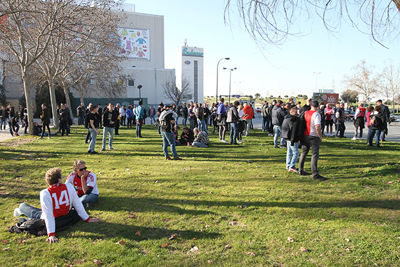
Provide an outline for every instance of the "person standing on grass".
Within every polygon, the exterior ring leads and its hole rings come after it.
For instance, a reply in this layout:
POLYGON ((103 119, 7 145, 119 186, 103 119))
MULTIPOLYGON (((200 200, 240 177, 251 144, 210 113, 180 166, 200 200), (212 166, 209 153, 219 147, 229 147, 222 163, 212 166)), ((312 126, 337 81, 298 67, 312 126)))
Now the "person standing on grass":
POLYGON ((155 115, 156 117, 156 111, 153 105, 151 105, 148 112, 151 122, 150 120, 150 124, 154 125, 156 122, 155 115))
POLYGON ((17 217, 23 215, 33 219, 44 219, 48 236, 47 242, 52 243, 58 242, 56 235, 56 227, 63 219, 64 223, 68 221, 68 226, 77 221, 73 218, 80 218, 86 222, 98 222, 99 218, 91 218, 85 210, 73 186, 69 183, 65 184, 62 183, 62 173, 60 168, 52 168, 47 171, 45 175, 45 179, 49 187, 40 192, 40 198, 41 210, 24 203, 14 210, 14 216, 17 217))
POLYGON ((132 122, 134 118, 133 110, 131 105, 128 105, 128 107, 126 111, 127 124, 127 128, 132 128, 132 122))
POLYGON ((102 147, 101 151, 105 151, 106 150, 106 146, 107 134, 109 135, 109 150, 114 150, 112 146, 114 133, 114 129, 117 118, 117 114, 112 103, 108 103, 110 104, 108 105, 103 113, 103 130, 102 147))
POLYGON ((8 116, 8 114, 5 106, 2 106, 0 112, 0 130, 5 130, 6 128, 8 116))
POLYGON ((226 122, 229 123, 230 123, 230 144, 232 145, 236 145, 239 143, 237 142, 238 136, 238 126, 239 116, 237 108, 238 107, 240 103, 237 101, 235 101, 233 105, 230 108, 227 114, 227 118, 226 122))
POLYGON ((390 124, 390 111, 388 107, 382 103, 382 100, 378 100, 376 103, 378 107, 379 105, 380 111, 378 111, 382 114, 383 124, 383 128, 381 134, 381 140, 385 142, 385 138, 388 133, 388 124, 390 124))
MULTIPOLYGON (((285 115, 286 115, 284 109, 281 107, 283 103, 280 99, 273 108, 272 111, 272 120, 274 136, 274 148, 278 148, 278 141, 281 135, 282 127, 281 129, 282 125, 285 115)), ((280 143, 280 147, 284 149, 284 140, 285 139, 281 138, 280 143)))
POLYGON ((94 204, 98 202, 99 196, 99 191, 97 185, 97 179, 96 175, 92 172, 88 171, 86 165, 85 161, 81 160, 75 160, 73 167, 74 171, 68 176, 66 180, 66 184, 68 183, 73 185, 79 198, 84 206, 87 208, 89 207, 89 204, 94 204))
POLYGON ((344 133, 346 128, 345 125, 345 120, 344 107, 344 103, 339 103, 341 104, 337 104, 336 113, 335 111, 336 123, 336 137, 344 138, 344 133))
POLYGON ((61 136, 64 136, 65 132, 66 133, 68 137, 68 133, 67 128, 68 119, 67 110, 65 108, 64 104, 61 104, 59 111, 59 118, 60 122, 61 136))
POLYGON ((378 105, 376 105, 374 111, 369 114, 370 119, 369 120, 369 126, 368 141, 368 145, 371 146, 373 145, 373 139, 375 135, 376 145, 378 147, 380 147, 380 140, 382 131, 385 129, 384 121, 385 119, 385 114, 382 113, 382 108, 378 105))
POLYGON ((288 115, 286 115, 282 125, 282 136, 287 142, 287 150, 286 165, 286 169, 290 172, 298 172, 295 166, 299 155, 299 141, 301 137, 300 128, 300 119, 297 114, 297 110, 296 106, 292 106, 290 110, 288 115))
POLYGON ((49 125, 50 123, 50 114, 48 109, 45 104, 43 104, 41 105, 42 111, 40 117, 42 124, 42 126, 43 128, 41 137, 42 139, 45 133, 45 129, 47 126, 48 132, 48 138, 50 138, 51 134, 49 125))
POLYGON ((262 126, 262 130, 263 132, 267 132, 269 128, 269 122, 268 109, 269 105, 267 101, 265 100, 263 105, 261 109, 261 114, 263 118, 262 126))
POLYGON ((159 119, 164 109, 164 104, 161 102, 158 107, 157 110, 157 120, 158 128, 158 132, 161 136, 161 125, 159 119))
POLYGON ((187 125, 188 113, 189 115, 188 110, 188 108, 186 102, 184 102, 182 108, 181 107, 182 117, 182 123, 185 127, 187 125))
POLYGON ((331 106, 331 104, 327 104, 327 106, 324 111, 325 120, 326 126, 326 135, 328 136, 332 136, 333 120, 335 112, 334 111, 331 106))
POLYGON ((90 154, 97 154, 96 150, 95 152, 95 147, 97 136, 99 133, 98 129, 99 127, 98 111, 98 107, 96 106, 92 106, 90 110, 90 112, 88 116, 89 124, 89 130, 91 139, 90 142, 88 152, 90 154))
POLYGON ((226 108, 224 104, 224 98, 220 98, 220 101, 218 105, 217 112, 217 122, 219 129, 219 137, 221 142, 225 142, 226 143, 225 137, 227 128, 226 122, 227 114, 226 108))
POLYGON ((159 119, 161 127, 161 133, 163 141, 163 149, 164 155, 166 160, 171 160, 168 153, 168 144, 171 148, 171 151, 173 155, 173 160, 181 160, 178 155, 176 151, 174 133, 175 122, 177 115, 171 110, 171 106, 167 106, 163 112, 160 115, 159 119))
POLYGON ((117 115, 117 119, 115 125, 115 135, 119 136, 120 120, 120 104, 116 104, 115 108, 114 109, 118 116, 117 115))
POLYGON ((299 166, 299 175, 308 175, 304 170, 304 165, 306 157, 311 147, 312 153, 311 166, 313 179, 323 181, 328 179, 319 174, 318 168, 319 150, 322 139, 321 121, 321 117, 317 110, 319 106, 319 102, 315 100, 311 102, 311 110, 305 112, 304 115, 305 127, 304 134, 302 142, 302 152, 300 157, 299 166))
POLYGON ((84 124, 85 110, 84 104, 82 102, 77 108, 78 124, 79 126, 84 124))
POLYGON ((120 118, 121 126, 125 126, 126 124, 126 109, 125 105, 122 105, 122 107, 120 107, 119 112, 120 114, 120 118))
POLYGON ((250 132, 252 121, 252 120, 254 116, 253 108, 246 102, 244 104, 244 108, 243 110, 245 115, 244 118, 245 122, 246 120, 246 125, 245 136, 248 136, 250 132))
POLYGON ((201 103, 199 103, 197 104, 197 108, 195 112, 195 113, 197 120, 198 129, 201 131, 203 131, 208 135, 207 123, 205 121, 205 116, 204 118, 205 113, 204 108, 203 108, 201 103))
POLYGON ((134 113, 136 120, 136 137, 138 138, 142 138, 141 131, 144 119, 144 115, 145 113, 142 105, 143 105, 142 99, 141 101, 140 99, 138 106, 135 108, 134 113))
POLYGON ((360 103, 355 113, 354 118, 355 133, 353 138, 352 139, 352 140, 356 140, 357 139, 357 135, 359 134, 359 138, 361 139, 363 135, 363 130, 365 127, 366 109, 367 108, 364 108, 362 103, 360 103))

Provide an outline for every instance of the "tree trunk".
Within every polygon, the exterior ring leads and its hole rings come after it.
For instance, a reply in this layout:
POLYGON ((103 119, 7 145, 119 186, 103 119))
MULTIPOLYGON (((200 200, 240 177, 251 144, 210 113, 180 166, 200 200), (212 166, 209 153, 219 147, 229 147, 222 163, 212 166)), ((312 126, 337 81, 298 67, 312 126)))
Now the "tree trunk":
POLYGON ((25 95, 26 105, 28 116, 28 130, 29 134, 33 135, 33 107, 31 102, 30 91, 28 87, 27 78, 27 72, 26 68, 22 67, 21 67, 22 81, 25 95))
POLYGON ((67 87, 68 86, 63 85, 63 90, 65 95, 66 103, 67 104, 69 108, 70 114, 71 119, 73 120, 74 117, 73 116, 72 108, 70 98, 69 91, 67 87))
POLYGON ((51 108, 52 110, 53 124, 56 129, 58 129, 59 125, 59 123, 57 111, 57 106, 55 90, 53 81, 51 80, 53 79, 48 79, 48 84, 50 96, 51 108))
POLYGON ((398 10, 400 11, 400 0, 393 0, 393 1, 395 4, 398 10))

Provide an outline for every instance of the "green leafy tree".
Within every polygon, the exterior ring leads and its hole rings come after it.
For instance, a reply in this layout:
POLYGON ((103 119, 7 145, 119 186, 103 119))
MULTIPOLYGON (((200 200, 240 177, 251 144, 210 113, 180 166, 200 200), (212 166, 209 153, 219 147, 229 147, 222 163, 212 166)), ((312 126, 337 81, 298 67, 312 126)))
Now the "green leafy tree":
POLYGON ((344 91, 343 90, 341 97, 342 100, 347 103, 357 103, 358 101, 358 96, 359 94, 357 90, 348 89, 344 91))

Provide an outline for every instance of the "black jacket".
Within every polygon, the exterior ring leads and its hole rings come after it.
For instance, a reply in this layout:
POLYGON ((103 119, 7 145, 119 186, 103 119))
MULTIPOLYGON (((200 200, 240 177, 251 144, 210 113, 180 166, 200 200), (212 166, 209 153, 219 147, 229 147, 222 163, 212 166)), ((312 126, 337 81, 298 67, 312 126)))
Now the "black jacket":
POLYGON ((108 109, 103 112, 103 126, 106 127, 114 128, 115 127, 118 115, 116 111, 114 109, 111 113, 108 109), (114 122, 112 125, 111 122, 114 122))
POLYGON ((283 121, 286 114, 285 110, 282 107, 278 106, 274 106, 272 110, 272 124, 275 125, 282 126, 283 121))
POLYGON ((302 136, 300 124, 300 118, 297 116, 293 116, 289 114, 287 115, 286 115, 282 125, 282 138, 287 139, 285 140, 291 141, 292 144, 300 140, 302 136))

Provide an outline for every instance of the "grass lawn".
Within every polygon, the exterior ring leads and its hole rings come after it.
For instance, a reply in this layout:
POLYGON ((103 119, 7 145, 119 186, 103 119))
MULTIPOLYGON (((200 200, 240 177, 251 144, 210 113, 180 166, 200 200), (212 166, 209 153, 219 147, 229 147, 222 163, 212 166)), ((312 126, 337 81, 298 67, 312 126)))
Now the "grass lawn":
MULTIPOLYGON (((272 139, 259 131, 252 134, 243 145, 233 147, 220 142, 213 135, 211 148, 176 147, 183 161, 165 161, 162 154, 161 139, 153 126, 145 126, 142 140, 135 139, 135 130, 122 129, 114 141, 115 150, 89 156, 84 141, 85 129, 73 128, 72 136, 44 139, 20 138, 0 147, 0 256, 0 266, 91 266, 95 265, 114 266, 191 266, 195 265, 224 266, 273 266, 277 265, 296 266, 387 266, 400 265, 400 179, 400 143, 385 143, 383 148, 368 148, 363 142, 331 138, 323 140, 319 164, 321 174, 329 178, 325 183, 285 172, 286 149, 272 149, 272 139), (76 158, 85 160, 89 169, 97 174, 100 193, 100 202, 90 210, 90 215, 102 219, 97 225, 81 222, 58 235, 60 242, 52 245, 45 243, 46 237, 7 233, 7 228, 17 221, 11 213, 22 201, 39 207, 39 191, 45 187, 44 174, 47 168, 62 167, 64 178, 68 175, 76 158)), ((306 170, 310 171, 310 160, 306 160, 306 170)), ((101 142, 98 137, 97 152, 101 142)))

